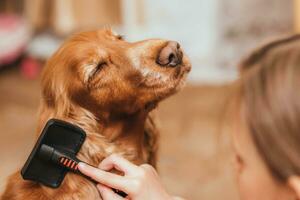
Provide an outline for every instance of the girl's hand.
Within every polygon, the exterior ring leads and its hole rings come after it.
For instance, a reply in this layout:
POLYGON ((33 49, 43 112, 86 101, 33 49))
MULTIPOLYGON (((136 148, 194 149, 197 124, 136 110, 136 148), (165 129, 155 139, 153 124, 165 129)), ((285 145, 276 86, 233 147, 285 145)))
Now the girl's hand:
POLYGON ((115 193, 111 188, 113 188, 124 192, 129 195, 125 199, 138 200, 172 200, 176 197, 171 197, 166 191, 162 185, 159 177, 157 173, 153 167, 147 164, 144 164, 140 166, 136 166, 127 160, 117 155, 111 155, 105 159, 100 163, 99 168, 95 168, 83 163, 79 163, 79 170, 84 174, 99 182, 97 186, 103 199, 104 200, 120 200, 124 199, 115 193), (124 176, 114 174, 106 172, 114 168, 124 173, 124 176))

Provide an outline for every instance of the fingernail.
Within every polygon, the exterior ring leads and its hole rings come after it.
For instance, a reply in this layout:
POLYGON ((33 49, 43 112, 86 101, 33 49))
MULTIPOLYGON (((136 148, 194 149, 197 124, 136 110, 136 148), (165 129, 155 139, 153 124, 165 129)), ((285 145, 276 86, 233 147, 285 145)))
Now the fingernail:
POLYGON ((79 169, 82 169, 86 167, 86 164, 82 162, 81 161, 78 165, 79 169))

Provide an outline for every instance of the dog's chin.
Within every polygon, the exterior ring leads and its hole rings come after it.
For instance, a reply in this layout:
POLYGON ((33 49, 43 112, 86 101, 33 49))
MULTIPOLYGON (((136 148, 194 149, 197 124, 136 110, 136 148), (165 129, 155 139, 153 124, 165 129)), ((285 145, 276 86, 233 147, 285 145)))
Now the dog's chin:
POLYGON ((166 96, 169 96, 175 93, 184 87, 184 84, 185 86, 187 76, 191 69, 191 65, 189 64, 188 64, 180 67, 180 70, 176 73, 175 71, 172 79, 171 80, 169 84, 167 84, 168 87, 166 89, 168 95, 166 96))
POLYGON ((164 82, 165 83, 157 83, 157 85, 151 88, 151 92, 153 93, 153 99, 145 104, 145 110, 146 110, 150 111, 156 107, 159 102, 163 100, 176 93, 183 88, 186 82, 186 78, 190 70, 191 69, 186 69, 188 70, 180 70, 182 71, 178 74, 176 79, 172 78, 169 79, 168 83, 164 82))

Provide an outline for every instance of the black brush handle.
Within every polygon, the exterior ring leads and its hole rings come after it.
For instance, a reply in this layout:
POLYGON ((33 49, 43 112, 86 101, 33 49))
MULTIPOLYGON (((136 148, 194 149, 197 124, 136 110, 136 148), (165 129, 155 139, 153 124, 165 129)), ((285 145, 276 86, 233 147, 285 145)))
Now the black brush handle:
POLYGON ((44 144, 43 144, 40 149, 39 152, 39 157, 44 160, 47 161, 57 164, 64 167, 66 169, 75 173, 77 173, 79 172, 78 167, 79 162, 83 162, 77 158, 75 157, 77 156, 70 154, 72 153, 64 152, 60 151, 48 145, 44 144))
MULTIPOLYGON (((57 164, 63 167, 69 171, 71 171, 84 177, 96 184, 98 183, 90 177, 87 176, 83 174, 79 171, 78 166, 79 162, 84 162, 79 159, 73 154, 65 152, 60 151, 48 145, 44 144, 43 144, 40 149, 39 152, 39 157, 44 160, 47 161, 57 164)), ((126 198, 127 194, 121 191, 115 190, 113 190, 121 196, 126 198)))

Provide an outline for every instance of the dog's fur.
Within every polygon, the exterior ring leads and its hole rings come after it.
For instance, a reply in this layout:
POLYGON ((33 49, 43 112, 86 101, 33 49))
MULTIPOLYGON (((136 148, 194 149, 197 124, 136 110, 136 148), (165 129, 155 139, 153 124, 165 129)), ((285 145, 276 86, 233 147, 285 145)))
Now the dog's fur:
MULTIPOLYGON (((96 166, 107 156, 113 153, 118 153, 136 164, 148 163, 155 166, 156 162, 157 141, 158 133, 149 112, 156 106, 158 102, 174 93, 183 85, 186 76, 191 67, 186 55, 179 67, 161 67, 156 62, 157 56, 162 48, 166 45, 167 41, 155 39, 131 43, 125 41, 107 29, 82 33, 74 36, 64 43, 60 49, 50 58, 45 67, 42 78, 42 98, 37 132, 40 133, 46 122, 51 118, 61 119, 76 124, 86 131, 87 137, 78 155, 80 159, 96 166)), ((52 189, 31 181, 23 181, 19 172, 15 172, 8 180, 8 184, 2 198, 4 200, 15 200, 34 199, 48 200, 52 199, 61 200, 78 199, 82 200, 101 199, 95 185, 87 179, 72 173, 67 174, 61 186, 57 189, 52 189)))

